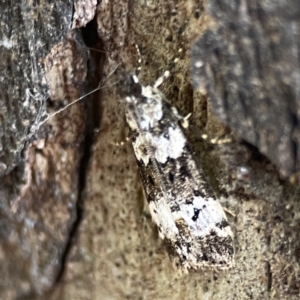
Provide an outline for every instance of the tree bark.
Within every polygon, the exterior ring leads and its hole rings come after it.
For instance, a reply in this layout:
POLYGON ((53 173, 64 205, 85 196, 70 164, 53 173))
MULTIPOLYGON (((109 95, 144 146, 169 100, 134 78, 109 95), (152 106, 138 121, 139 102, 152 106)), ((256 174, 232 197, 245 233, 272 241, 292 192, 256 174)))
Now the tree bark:
MULTIPOLYGON (((297 176, 293 176, 290 181, 281 179, 279 174, 286 176, 297 169, 297 155, 286 152, 281 160, 282 151, 298 138, 296 124, 288 140, 283 139, 284 133, 274 122, 282 113, 297 116, 296 84, 286 93, 271 89, 281 80, 278 72, 283 69, 285 81, 294 78, 298 65, 294 63, 294 70, 279 67, 288 62, 293 66, 294 56, 286 56, 287 44, 277 42, 269 46, 276 30, 293 39, 291 34, 297 32, 297 4, 289 2, 279 8, 268 2, 255 5, 250 0, 241 3, 206 1, 151 2, 103 1, 97 6, 93 0, 76 2, 72 21, 72 3, 43 4, 35 7, 18 4, 14 10, 2 3, 6 26, 0 24, 3 35, 1 47, 3 81, 0 112, 2 116, 1 137, 1 192, 0 266, 3 276, 0 286, 0 299, 30 299, 43 297, 51 299, 299 299, 299 209, 297 176), (235 236, 235 266, 228 271, 200 270, 182 274, 176 270, 151 218, 145 200, 131 143, 117 146, 129 136, 115 84, 117 78, 111 75, 117 67, 136 74, 139 59, 135 44, 139 46, 142 60, 139 80, 146 85, 152 83, 168 68, 172 75, 160 86, 167 98, 183 115, 192 114, 187 135, 216 194, 225 208, 232 212, 228 218, 235 236), (266 110, 249 109, 261 102, 261 91, 255 89, 247 101, 241 96, 251 89, 248 74, 254 71, 265 75, 254 79, 269 92, 266 110), (103 88, 86 101, 75 104, 41 125, 45 118, 46 98, 48 111, 55 112, 95 87, 101 77, 103 88), (231 142, 212 145, 201 138, 204 133, 211 137, 230 137, 231 142), (264 125, 273 126, 277 139, 263 135, 264 125), (257 138, 253 140, 247 126, 256 120, 261 127, 251 127, 257 138), (267 59, 270 50, 278 53, 277 61, 267 59), (250 46, 240 51, 236 45, 247 40, 250 46), (251 70, 243 63, 248 55, 252 59, 251 70), (283 108, 285 97, 294 93, 294 98, 283 108), (275 71, 268 78, 263 71, 267 69, 275 71), (172 63, 177 56, 181 59, 176 64, 172 63), (259 24, 256 16, 264 16, 259 24), (233 67, 240 65, 239 74, 233 67), (264 36, 248 32, 260 33, 264 29, 264 36), (247 20, 247 28, 240 25, 247 20), (242 101, 248 104, 240 109, 242 101)), ((292 121, 287 118, 280 122, 288 128, 292 121)), ((300 40, 294 34, 295 46, 300 40)))

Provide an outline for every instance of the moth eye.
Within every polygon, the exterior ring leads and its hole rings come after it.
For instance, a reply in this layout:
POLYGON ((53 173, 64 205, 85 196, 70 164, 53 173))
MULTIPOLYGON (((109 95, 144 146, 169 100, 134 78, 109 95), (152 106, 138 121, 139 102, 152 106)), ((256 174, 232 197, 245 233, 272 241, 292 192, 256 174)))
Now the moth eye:
POLYGON ((154 181, 151 175, 149 175, 148 178, 148 182, 152 185, 154 185, 154 181))

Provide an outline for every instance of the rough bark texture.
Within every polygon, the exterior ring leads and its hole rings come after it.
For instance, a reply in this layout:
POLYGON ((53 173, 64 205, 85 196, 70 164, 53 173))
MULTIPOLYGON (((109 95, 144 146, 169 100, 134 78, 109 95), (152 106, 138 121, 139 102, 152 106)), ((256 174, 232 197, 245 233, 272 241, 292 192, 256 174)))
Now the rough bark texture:
MULTIPOLYGON (((50 14, 43 10, 43 20, 36 21, 35 29, 27 32, 27 38, 39 31, 49 47, 20 53, 22 31, 14 29, 20 36, 10 50, 1 46, 1 56, 18 61, 27 53, 27 60, 44 61, 44 74, 25 76, 31 80, 29 86, 47 81, 49 89, 39 90, 43 101, 50 95, 48 109, 55 111, 94 87, 94 80, 100 77, 106 80, 97 101, 89 101, 87 109, 77 104, 48 121, 33 136, 27 133, 32 126, 36 129, 42 114, 32 108, 25 127, 17 127, 17 134, 12 134, 8 129, 17 117, 22 120, 23 114, 1 109, 12 103, 21 111, 22 101, 27 95, 24 86, 25 63, 24 70, 6 75, 6 95, 2 95, 0 111, 8 125, 1 125, 2 136, 10 140, 22 136, 19 154, 15 157, 4 147, 1 159, 6 166, 5 173, 1 178, 1 190, 0 268, 3 275, 0 285, 0 299, 30 299, 41 297, 51 299, 299 299, 299 274, 300 246, 299 237, 300 209, 298 185, 279 180, 278 170, 253 147, 239 141, 213 146, 199 138, 203 132, 211 136, 222 136, 229 131, 211 114, 215 93, 212 85, 220 78, 219 72, 208 72, 216 66, 216 62, 204 59, 209 51, 198 47, 211 34, 214 44, 224 51, 223 61, 226 69, 231 67, 227 44, 218 44, 220 31, 241 40, 245 33, 239 29, 234 15, 228 29, 217 29, 226 27, 214 14, 222 19, 233 10, 223 8, 221 13, 216 12, 219 2, 178 1, 176 7, 173 2, 155 1, 128 2, 124 1, 102 1, 96 8, 93 1, 75 3, 75 19, 67 18, 73 9, 63 10, 57 1, 50 14), (120 62, 126 70, 135 72, 138 60, 135 44, 139 45, 142 56, 142 70, 139 76, 141 83, 150 84, 167 68, 172 67, 172 76, 162 85, 162 89, 172 104, 176 105, 183 116, 192 112, 191 125, 187 133, 216 193, 224 206, 234 213, 228 218, 235 234, 236 264, 231 270, 217 273, 213 269, 183 274, 175 270, 148 212, 133 152, 129 142, 120 147, 116 144, 125 140, 128 132, 114 85, 114 77, 105 78, 120 62), (200 75, 207 81, 199 92, 190 86, 191 46, 194 42, 192 64, 204 54, 203 62, 206 73, 200 75), (67 32, 73 21, 73 28, 86 24, 81 33, 73 30, 67 32), (169 64, 177 55, 181 47, 180 61, 174 66, 169 64), (41 26, 52 29, 57 35, 36 29, 41 26), (60 14, 55 23, 51 23, 53 13, 60 14), (18 85, 18 99, 11 95, 18 85), (94 14, 94 20, 87 24, 94 14), (24 154, 20 161, 21 149, 24 154)), ((247 86, 247 77, 235 80, 223 71, 224 82, 234 83, 240 88, 247 86)), ((20 20, 28 13, 39 16, 37 8, 18 5, 20 20)), ((236 114, 234 123, 243 128, 244 117, 236 114)), ((24 21, 15 24, 14 18, 8 18, 6 23, 13 29, 24 21)), ((263 45, 264 41, 257 41, 254 35, 248 37, 253 45, 263 45)), ((274 111, 270 109, 259 115, 265 121, 274 111)), ((1 44, 10 45, 12 35, 7 33, 1 44)), ((258 11, 268 17, 269 2, 258 11)), ((262 60, 259 70, 263 70, 271 62, 262 60)), ((199 81, 201 76, 193 70, 194 81, 199 81)), ((250 5, 243 2, 243 13, 250 5)), ((15 70, 4 65, 2 70, 15 70)), ((282 44, 276 43, 279 54, 282 44)), ((44 2, 39 9, 48 7, 44 2)), ((294 11, 290 5, 285 9, 294 11)), ((288 31, 291 25, 283 28, 288 31)))
POLYGON ((299 152, 300 130, 299 124, 300 92, 299 86, 300 72, 299 64, 300 46, 300 8, 298 0, 278 1, 221 1, 213 0, 207 2, 205 7, 208 16, 207 29, 202 36, 193 47, 192 54, 192 73, 194 86, 206 89, 211 97, 212 109, 219 119, 230 127, 242 138, 258 148, 260 152, 266 155, 276 165, 283 176, 287 177, 293 172, 300 170, 300 157, 299 152))
POLYGON ((55 5, 48 3, 35 7, 25 2, 8 3, 5 1, 1 1, 1 75, 1 108, 0 147, 1 151, 0 160, 0 175, 9 173, 21 160, 21 153, 26 142, 35 131, 45 111, 45 101, 47 98, 47 87, 43 79, 43 65, 42 60, 49 52, 52 46, 59 41, 59 39, 65 35, 72 19, 72 3, 65 1, 55 5))
POLYGON ((45 118, 46 100, 50 94, 48 111, 55 111, 63 105, 80 96, 87 72, 88 50, 78 42, 80 35, 77 31, 68 33, 72 19, 72 3, 64 1, 53 4, 45 2, 39 6, 29 5, 26 1, 13 3, 2 1, 0 10, 1 16, 0 30, 1 42, 1 77, 0 88, 1 92, 0 107, 1 122, 0 133, 1 137, 0 156, 1 163, 0 196, 1 206, 0 247, 1 259, 0 268, 1 272, 0 299, 29 299, 42 294, 53 286, 63 270, 63 264, 73 228, 77 218, 77 212, 79 176, 79 163, 86 134, 85 113, 81 106, 74 107, 53 119, 39 128, 41 120, 45 118))

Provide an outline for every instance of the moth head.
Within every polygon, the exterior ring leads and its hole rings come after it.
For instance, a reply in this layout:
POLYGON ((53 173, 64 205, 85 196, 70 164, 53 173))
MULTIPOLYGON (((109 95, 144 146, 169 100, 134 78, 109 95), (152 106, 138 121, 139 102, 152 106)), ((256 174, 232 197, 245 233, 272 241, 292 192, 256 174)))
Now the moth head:
POLYGON ((118 82, 119 80, 118 86, 121 97, 125 97, 130 96, 139 97, 141 96, 142 88, 136 76, 134 75, 132 75, 126 72, 120 72, 118 75, 118 82))

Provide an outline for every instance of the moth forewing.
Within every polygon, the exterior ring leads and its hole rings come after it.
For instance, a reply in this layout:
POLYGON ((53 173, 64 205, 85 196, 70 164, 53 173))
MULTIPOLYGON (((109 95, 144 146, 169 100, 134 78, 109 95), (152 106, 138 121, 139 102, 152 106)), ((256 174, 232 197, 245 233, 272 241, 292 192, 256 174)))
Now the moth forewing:
POLYGON ((138 163, 145 192, 149 205, 150 212, 155 223, 157 224, 160 236, 167 242, 169 250, 177 256, 178 265, 187 270, 208 267, 220 269, 229 267, 233 264, 234 256, 233 235, 225 214, 221 205, 214 195, 199 164, 197 163, 182 129, 180 120, 186 120, 180 116, 176 109, 167 102, 164 95, 156 86, 142 86, 136 77, 123 72, 120 82, 121 94, 124 100, 126 118, 132 134, 132 142, 135 155, 138 163))

